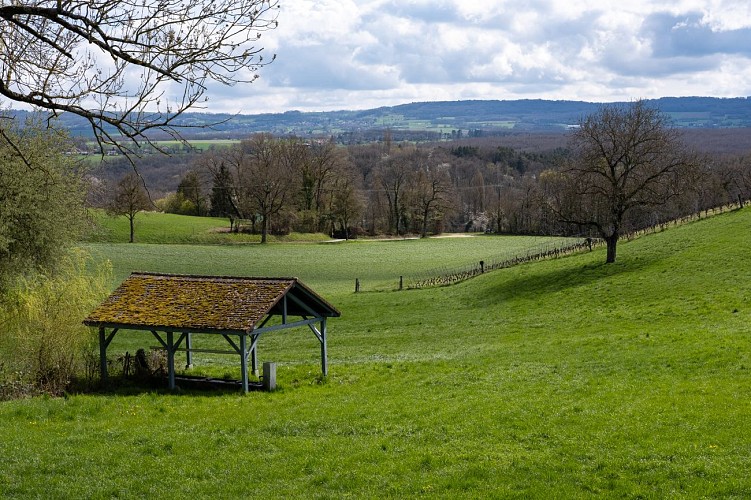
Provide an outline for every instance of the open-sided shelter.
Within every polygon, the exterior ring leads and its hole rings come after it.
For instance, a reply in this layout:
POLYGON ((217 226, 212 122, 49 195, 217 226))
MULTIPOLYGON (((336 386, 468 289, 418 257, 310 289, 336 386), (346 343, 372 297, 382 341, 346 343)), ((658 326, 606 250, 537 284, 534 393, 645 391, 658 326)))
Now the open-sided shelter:
POLYGON ((240 356, 243 391, 248 392, 248 361, 250 357, 252 370, 257 373, 257 342, 262 334, 277 330, 308 326, 320 342, 322 373, 327 376, 327 318, 341 316, 339 311, 296 278, 260 278, 176 275, 148 273, 133 273, 102 303, 84 320, 84 324, 99 328, 100 366, 103 381, 107 379, 107 348, 120 330, 133 330, 150 332, 167 352, 169 388, 175 388, 175 352, 184 351, 190 365, 192 352, 234 353, 240 356), (212 334, 222 336, 233 350, 226 351, 192 349, 192 334, 212 334), (272 317, 277 317, 281 320, 268 325, 272 317))

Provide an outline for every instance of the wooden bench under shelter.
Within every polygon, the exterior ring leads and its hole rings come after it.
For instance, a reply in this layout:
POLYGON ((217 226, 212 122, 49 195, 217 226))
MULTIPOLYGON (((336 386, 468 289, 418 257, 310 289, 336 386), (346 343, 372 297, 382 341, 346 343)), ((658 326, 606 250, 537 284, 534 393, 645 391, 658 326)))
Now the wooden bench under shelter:
POLYGON ((230 352, 240 356, 243 392, 248 392, 248 358, 251 363, 251 370, 257 374, 257 343, 262 334, 274 331, 299 327, 308 327, 320 342, 322 373, 327 376, 327 318, 341 316, 339 311, 296 278, 264 278, 176 275, 137 272, 130 275, 109 297, 90 313, 83 323, 99 329, 100 365, 102 380, 107 381, 107 348, 120 330, 149 331, 167 352, 169 389, 175 389, 175 352, 186 351, 187 365, 192 364, 192 352, 220 352, 192 348, 192 334, 210 334, 222 336, 232 348, 230 352), (268 322, 274 317, 281 319, 270 326, 268 322))

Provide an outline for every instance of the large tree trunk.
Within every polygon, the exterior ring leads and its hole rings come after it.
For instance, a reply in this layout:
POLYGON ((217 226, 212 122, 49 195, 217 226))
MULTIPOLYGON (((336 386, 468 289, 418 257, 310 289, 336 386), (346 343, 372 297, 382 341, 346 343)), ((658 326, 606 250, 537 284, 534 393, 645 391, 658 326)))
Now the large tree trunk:
POLYGON ((616 259, 617 244, 619 237, 618 233, 615 233, 605 238, 607 246, 607 252, 606 263, 614 263, 616 259))

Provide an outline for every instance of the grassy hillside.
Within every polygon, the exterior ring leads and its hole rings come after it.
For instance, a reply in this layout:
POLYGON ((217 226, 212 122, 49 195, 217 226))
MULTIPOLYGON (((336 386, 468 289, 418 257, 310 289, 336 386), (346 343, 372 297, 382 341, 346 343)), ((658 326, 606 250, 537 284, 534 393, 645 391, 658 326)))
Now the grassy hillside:
MULTIPOLYGON (((0 457, 0 492, 3 496, 324 497, 358 496, 503 497, 749 497, 751 486, 747 471, 751 450, 751 425, 748 418, 751 395, 751 210, 746 209, 621 244, 618 263, 605 267, 600 251, 490 273, 454 287, 415 291, 352 294, 342 285, 320 281, 321 292, 343 311, 343 317, 331 322, 330 375, 323 383, 318 378, 316 339, 302 331, 267 337, 259 350, 260 359, 278 361, 279 391, 269 394, 139 392, 0 402, 0 457)), ((372 262, 372 267, 389 266, 385 259, 372 262)), ((232 373, 234 360, 226 360, 225 370, 232 373)), ((216 265, 202 257, 208 273, 216 265)))
MULTIPOLYGON (((156 212, 140 212, 135 217, 135 241, 139 243, 160 244, 227 244, 260 243, 260 235, 228 233, 229 219, 204 217, 196 217, 156 212)), ((129 222, 126 216, 107 216, 103 210, 94 209, 89 212, 92 224, 92 228, 86 236, 86 241, 103 243, 124 243, 129 241, 129 222)), ((328 239, 327 235, 316 234, 292 235, 277 237, 269 234, 269 242, 279 241, 285 242, 296 241, 322 241, 328 239)))

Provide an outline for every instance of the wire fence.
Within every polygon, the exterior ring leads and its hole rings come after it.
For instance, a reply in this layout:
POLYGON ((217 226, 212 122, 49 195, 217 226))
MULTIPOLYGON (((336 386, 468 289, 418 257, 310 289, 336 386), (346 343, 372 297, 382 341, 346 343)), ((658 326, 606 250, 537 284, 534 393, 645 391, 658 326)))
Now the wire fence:
POLYGON ((496 256, 492 259, 480 261, 473 264, 450 268, 446 267, 433 269, 404 279, 403 288, 412 289, 451 285, 493 270, 502 269, 529 262, 560 257, 574 253, 592 249, 596 241, 591 239, 579 239, 566 243, 561 242, 551 243, 545 243, 522 251, 510 252, 504 255, 496 256))
POLYGON ((746 204, 748 200, 742 200, 737 203, 731 203, 707 209, 703 209, 691 214, 681 217, 658 222, 646 228, 626 233, 620 239, 630 241, 645 235, 661 232, 669 228, 679 226, 725 213, 731 212, 743 208, 746 204))
MULTIPOLYGON (((512 267, 517 265, 540 260, 553 259, 585 251, 591 251, 595 248, 605 244, 604 240, 597 238, 583 238, 569 243, 560 242, 544 244, 519 252, 498 256, 490 260, 451 268, 437 268, 409 277, 400 277, 399 284, 399 289, 416 289, 452 285, 494 270, 512 267)), ((709 209, 701 210, 693 214, 675 219, 659 222, 647 228, 627 233, 622 236, 622 240, 630 241, 647 234, 651 234, 663 231, 669 228, 678 226, 742 208, 746 204, 742 202, 738 204, 729 204, 709 209)))

